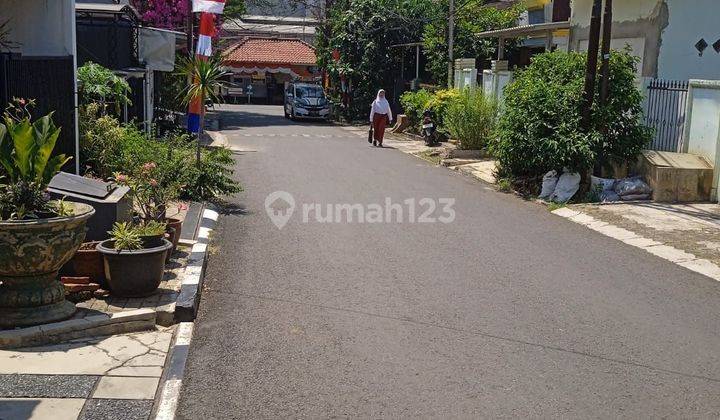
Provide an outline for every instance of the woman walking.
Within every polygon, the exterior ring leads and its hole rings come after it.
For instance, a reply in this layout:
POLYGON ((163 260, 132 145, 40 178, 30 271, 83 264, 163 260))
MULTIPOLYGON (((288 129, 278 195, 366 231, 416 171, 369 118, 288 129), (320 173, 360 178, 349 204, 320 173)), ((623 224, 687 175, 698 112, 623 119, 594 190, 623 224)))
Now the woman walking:
POLYGON ((379 89, 376 99, 372 103, 370 115, 370 120, 373 130, 373 138, 372 142, 374 146, 382 147, 385 129, 392 119, 392 112, 389 103, 385 97, 385 90, 379 89))

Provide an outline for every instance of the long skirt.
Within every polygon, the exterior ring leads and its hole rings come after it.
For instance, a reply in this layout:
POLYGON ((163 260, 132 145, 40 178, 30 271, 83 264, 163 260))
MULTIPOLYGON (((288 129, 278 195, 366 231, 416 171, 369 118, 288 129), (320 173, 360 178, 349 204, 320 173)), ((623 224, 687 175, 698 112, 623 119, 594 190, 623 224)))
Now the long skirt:
POLYGON ((374 140, 381 144, 382 144, 384 138, 384 134, 387 123, 388 118, 387 114, 373 114, 373 122, 374 140))

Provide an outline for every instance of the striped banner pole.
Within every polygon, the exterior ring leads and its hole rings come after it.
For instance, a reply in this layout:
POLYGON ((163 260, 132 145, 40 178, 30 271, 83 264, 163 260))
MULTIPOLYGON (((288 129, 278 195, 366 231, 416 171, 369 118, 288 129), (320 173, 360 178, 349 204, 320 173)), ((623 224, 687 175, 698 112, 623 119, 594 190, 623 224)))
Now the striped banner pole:
MULTIPOLYGON (((200 23, 196 53, 198 59, 205 60, 212 55, 212 39, 216 34, 215 19, 215 15, 223 13, 225 2, 224 0, 193 0, 193 13, 200 13, 200 23)), ((187 123, 188 131, 196 134, 200 132, 205 111, 204 102, 204 98, 194 98, 189 105, 187 123)))

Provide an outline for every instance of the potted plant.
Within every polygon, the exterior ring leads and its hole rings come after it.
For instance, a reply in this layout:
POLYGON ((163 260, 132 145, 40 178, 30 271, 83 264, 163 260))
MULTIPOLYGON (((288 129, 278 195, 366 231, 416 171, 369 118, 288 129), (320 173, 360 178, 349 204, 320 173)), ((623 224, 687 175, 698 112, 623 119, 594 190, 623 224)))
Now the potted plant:
POLYGON ((113 295, 121 297, 139 297, 151 295, 158 287, 163 279, 166 256, 172 247, 172 243, 160 237, 158 246, 150 242, 144 241, 142 237, 147 232, 143 226, 138 226, 124 222, 115 224, 113 228, 109 233, 111 238, 98 244, 96 249, 103 255, 104 261, 105 275, 110 289, 113 295))
POLYGON ((103 258, 96 248, 100 241, 92 241, 83 243, 69 262, 65 266, 61 272, 76 277, 89 277, 93 283, 100 284, 103 289, 107 289, 107 285, 104 272, 103 258))
POLYGON ((168 253, 168 259, 174 251, 179 241, 182 221, 178 219, 168 219, 166 216, 168 203, 178 198, 180 187, 178 180, 173 178, 173 173, 165 170, 156 163, 151 161, 144 164, 131 175, 116 174, 115 178, 119 183, 129 186, 131 190, 135 207, 142 221, 146 225, 151 222, 165 223, 167 234, 171 235, 169 239, 173 246, 172 250, 168 253))
POLYGON ((59 269, 73 256, 84 240, 86 222, 94 213, 94 209, 86 204, 50 200, 46 192, 47 185, 69 159, 63 155, 51 156, 60 131, 52 122, 52 113, 33 122, 29 110, 33 102, 16 99, 6 112, 0 125, 0 329, 36 325, 66 319, 73 315, 76 309, 73 304, 65 300, 64 288, 57 278, 59 269))

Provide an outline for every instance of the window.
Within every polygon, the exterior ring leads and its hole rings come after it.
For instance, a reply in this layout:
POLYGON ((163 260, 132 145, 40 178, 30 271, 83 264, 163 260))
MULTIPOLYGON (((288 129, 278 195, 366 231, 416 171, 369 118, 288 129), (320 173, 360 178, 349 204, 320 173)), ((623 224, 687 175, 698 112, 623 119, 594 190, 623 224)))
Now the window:
POLYGON ((528 20, 529 24, 536 24, 545 23, 545 12, 543 8, 539 8, 541 9, 529 10, 528 13, 528 20))
POLYGON ((322 87, 318 86, 297 86, 296 88, 297 98, 324 98, 324 93, 322 87))

